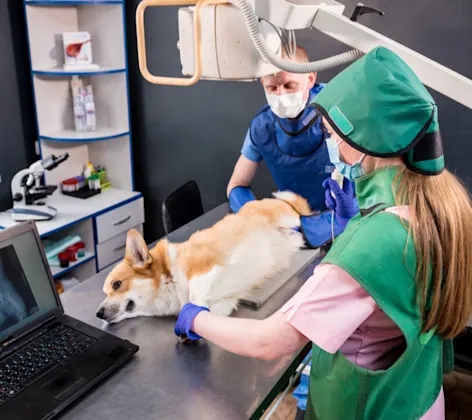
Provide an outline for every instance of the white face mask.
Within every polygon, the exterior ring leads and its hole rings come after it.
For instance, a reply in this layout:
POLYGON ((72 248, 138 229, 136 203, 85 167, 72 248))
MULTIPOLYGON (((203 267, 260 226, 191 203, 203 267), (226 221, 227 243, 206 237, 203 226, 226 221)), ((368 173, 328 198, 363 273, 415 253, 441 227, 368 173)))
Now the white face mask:
POLYGON ((272 111, 280 118, 295 118, 302 112, 306 105, 308 99, 304 99, 304 90, 289 94, 279 95, 269 94, 266 92, 267 101, 272 111))

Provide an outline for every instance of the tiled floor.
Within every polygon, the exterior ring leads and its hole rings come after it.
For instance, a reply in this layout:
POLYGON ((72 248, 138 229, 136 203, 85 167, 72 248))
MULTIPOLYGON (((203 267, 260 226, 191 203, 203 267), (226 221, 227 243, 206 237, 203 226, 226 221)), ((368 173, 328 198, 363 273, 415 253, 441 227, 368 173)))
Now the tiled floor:
MULTIPOLYGON (((472 375, 456 372, 445 377, 444 382, 444 388, 446 403, 446 420, 472 420, 472 375)), ((296 401, 289 393, 279 406, 277 410, 271 418, 271 420, 293 420, 296 413, 296 401)))
MULTIPOLYGON (((292 420, 295 418, 297 406, 296 408, 296 400, 292 397, 290 392, 284 399, 278 407, 276 411, 272 416, 270 420, 292 420)), ((265 412, 269 412, 272 406, 265 412)))

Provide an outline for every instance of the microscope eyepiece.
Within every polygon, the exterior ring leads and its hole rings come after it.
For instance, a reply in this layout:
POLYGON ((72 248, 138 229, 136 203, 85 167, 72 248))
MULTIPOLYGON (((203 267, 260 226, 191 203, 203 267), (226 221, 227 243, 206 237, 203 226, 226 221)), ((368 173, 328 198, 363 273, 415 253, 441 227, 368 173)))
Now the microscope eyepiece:
POLYGON ((51 170, 55 168, 60 164, 69 158, 69 153, 65 153, 61 155, 60 154, 57 158, 54 154, 42 160, 42 165, 45 170, 51 170))

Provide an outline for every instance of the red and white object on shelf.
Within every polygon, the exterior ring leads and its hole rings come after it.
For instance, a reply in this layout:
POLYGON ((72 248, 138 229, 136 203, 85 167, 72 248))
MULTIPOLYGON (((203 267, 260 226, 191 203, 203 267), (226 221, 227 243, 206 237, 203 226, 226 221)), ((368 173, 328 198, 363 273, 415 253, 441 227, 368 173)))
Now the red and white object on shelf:
POLYGON ((71 262, 74 262, 81 258, 85 256, 85 242, 78 242, 71 246, 67 247, 64 251, 59 253, 58 256, 60 267, 67 268, 71 262))
POLYGON ((90 33, 86 32, 65 32, 63 35, 64 55, 65 59, 64 68, 66 71, 81 70, 98 70, 100 66, 93 64, 92 57, 92 42, 90 33))

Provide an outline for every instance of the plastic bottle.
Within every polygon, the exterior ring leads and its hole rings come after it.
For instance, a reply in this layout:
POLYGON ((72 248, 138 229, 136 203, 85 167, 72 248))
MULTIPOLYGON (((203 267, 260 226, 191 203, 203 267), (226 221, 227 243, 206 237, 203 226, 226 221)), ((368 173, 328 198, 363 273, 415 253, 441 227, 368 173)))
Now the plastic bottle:
POLYGON ((89 179, 94 171, 94 167, 89 161, 84 170, 84 174, 85 178, 89 179))
POLYGON ((78 76, 73 76, 71 82, 71 88, 73 100, 73 106, 75 129, 77 132, 81 132, 86 131, 86 118, 85 109, 82 98, 82 82, 78 76))
POLYGON ((96 121, 95 106, 92 86, 88 85, 86 88, 85 104, 86 120, 87 129, 90 131, 96 131, 96 121))
POLYGON ((74 97, 74 113, 75 129, 77 132, 81 132, 86 131, 86 118, 85 109, 83 105, 82 99, 80 94, 74 97))

